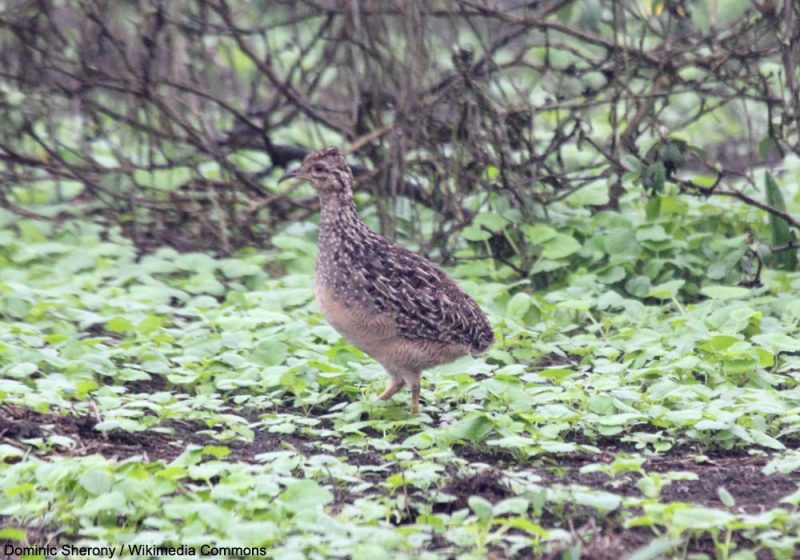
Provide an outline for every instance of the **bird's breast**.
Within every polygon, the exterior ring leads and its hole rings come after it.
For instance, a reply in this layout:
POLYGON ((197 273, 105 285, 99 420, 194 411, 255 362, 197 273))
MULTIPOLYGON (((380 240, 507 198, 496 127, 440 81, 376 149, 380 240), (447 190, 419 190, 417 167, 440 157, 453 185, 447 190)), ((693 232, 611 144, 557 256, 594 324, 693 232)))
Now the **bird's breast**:
POLYGON ((391 317, 387 314, 378 312, 374 305, 370 303, 362 297, 360 292, 342 282, 330 283, 318 274, 316 284, 316 297, 319 308, 326 320, 345 338, 352 344, 367 354, 374 355, 379 347, 386 339, 396 335, 397 329, 391 317))

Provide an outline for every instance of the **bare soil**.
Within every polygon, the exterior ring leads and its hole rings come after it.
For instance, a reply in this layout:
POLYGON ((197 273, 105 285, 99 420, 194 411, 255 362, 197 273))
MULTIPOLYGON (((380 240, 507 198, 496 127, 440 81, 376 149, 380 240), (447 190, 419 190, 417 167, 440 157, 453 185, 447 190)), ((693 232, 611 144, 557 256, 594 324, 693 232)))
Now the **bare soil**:
MULTIPOLYGON (((82 456, 96 453, 117 461, 138 455, 149 461, 170 461, 182 453, 188 444, 209 445, 208 435, 199 432, 209 428, 184 422, 168 423, 169 433, 149 431, 131 433, 115 430, 105 433, 94 430, 98 419, 88 416, 71 416, 41 413, 20 407, 0 406, 0 442, 12 445, 32 454, 40 453, 37 448, 24 441, 56 434, 73 439, 74 448, 49 450, 46 456, 61 455, 82 456)), ((740 452, 701 453, 678 448, 665 455, 649 457, 643 467, 648 472, 688 471, 698 474, 698 480, 674 481, 662 488, 661 497, 663 501, 682 501, 713 507, 723 507, 717 489, 723 487, 737 500, 733 510, 754 513, 774 508, 781 498, 793 492, 800 482, 798 473, 766 475, 761 470, 771 458, 767 455, 750 455, 740 452)), ((581 466, 612 461, 616 449, 609 447, 601 455, 583 454, 537 458, 520 463, 509 454, 484 451, 475 447, 456 447, 457 454, 469 462, 487 465, 483 469, 467 474, 451 469, 443 478, 438 489, 454 497, 452 502, 438 506, 438 510, 451 512, 468 506, 469 496, 478 495, 495 504, 513 494, 502 478, 502 469, 531 472, 541 477, 542 485, 573 483, 629 496, 641 496, 636 484, 640 477, 638 473, 626 473, 613 478, 601 473, 580 473, 581 466)), ((617 560, 646 544, 654 537, 648 530, 623 528, 613 516, 598 520, 590 510, 560 512, 559 517, 545 511, 546 522, 560 524, 577 536, 585 533, 592 536, 584 544, 583 553, 586 558, 617 560)), ((319 438, 306 434, 272 434, 264 430, 257 430, 252 442, 233 441, 226 444, 231 452, 225 460, 257 463, 260 454, 287 449, 308 455, 321 452, 320 445, 332 445, 338 455, 356 466, 384 465, 387 461, 375 450, 354 450, 334 438, 319 438)), ((51 543, 58 530, 51 527, 25 527, 29 532, 29 544, 51 543)), ((337 510, 359 496, 337 491, 333 508, 337 510)), ((389 465, 389 469, 378 473, 365 472, 365 476, 382 478, 400 469, 395 465, 389 465)), ((698 541, 691 551, 713 552, 713 543, 698 541)), ((413 522, 417 512, 410 510, 400 524, 413 522)), ((502 558, 502 551, 492 551, 492 558, 502 558)), ((561 554, 554 552, 552 558, 560 558, 561 554)))

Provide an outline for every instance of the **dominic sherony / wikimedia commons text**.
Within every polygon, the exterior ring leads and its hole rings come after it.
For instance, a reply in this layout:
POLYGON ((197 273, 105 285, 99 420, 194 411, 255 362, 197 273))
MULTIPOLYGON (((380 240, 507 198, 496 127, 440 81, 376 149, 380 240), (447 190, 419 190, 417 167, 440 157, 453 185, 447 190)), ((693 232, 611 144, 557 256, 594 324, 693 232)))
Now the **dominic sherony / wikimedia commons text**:
POLYGON ((229 547, 206 544, 196 547, 183 545, 175 546, 151 545, 84 546, 78 546, 70 544, 64 544, 60 546, 20 546, 9 544, 3 544, 3 552, 6 557, 35 556, 54 557, 58 555, 65 557, 117 558, 127 556, 227 556, 266 556, 268 549, 264 547, 229 547))

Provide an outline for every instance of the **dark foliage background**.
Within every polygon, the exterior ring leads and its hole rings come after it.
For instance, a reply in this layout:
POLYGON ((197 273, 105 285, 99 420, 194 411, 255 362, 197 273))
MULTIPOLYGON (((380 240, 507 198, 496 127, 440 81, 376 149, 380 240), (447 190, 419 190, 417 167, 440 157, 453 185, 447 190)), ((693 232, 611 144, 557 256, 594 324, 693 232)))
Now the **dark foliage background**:
POLYGON ((313 216, 317 202, 307 186, 278 190, 274 178, 310 150, 332 143, 346 149, 357 166, 360 190, 372 194, 359 200, 385 234, 412 236, 423 251, 445 260, 452 257, 457 233, 474 242, 472 257, 490 256, 520 275, 529 275, 539 250, 525 226, 559 219, 575 199, 591 214, 616 209, 627 190, 647 198, 674 191, 697 197, 730 196, 767 212, 781 229, 771 248, 792 251, 798 222, 779 197, 768 198, 755 169, 799 152, 800 88, 796 71, 800 47, 800 5, 792 1, 592 0, 398 2, 292 1, 85 1, 33 0, 10 2, 0 14, 0 200, 13 211, 44 218, 31 203, 46 201, 54 187, 64 212, 100 211, 145 249, 167 242, 181 249, 209 249, 228 254, 241 246, 266 244, 277 227, 313 216))

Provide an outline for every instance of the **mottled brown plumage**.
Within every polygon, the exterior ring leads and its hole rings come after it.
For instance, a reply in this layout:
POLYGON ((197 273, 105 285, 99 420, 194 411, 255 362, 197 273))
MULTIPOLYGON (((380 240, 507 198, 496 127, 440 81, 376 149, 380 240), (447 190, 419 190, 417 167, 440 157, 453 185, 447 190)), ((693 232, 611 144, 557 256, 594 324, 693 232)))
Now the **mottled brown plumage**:
POLYGON ((352 172, 344 157, 333 147, 308 155, 299 169, 286 175, 282 179, 294 177, 310 181, 319 194, 321 205, 320 232, 316 274, 316 293, 319 305, 326 318, 347 340, 383 365, 393 379, 379 398, 385 401, 407 383, 412 393, 412 412, 418 411, 420 377, 421 371, 466 355, 483 352, 493 343, 494 336, 488 320, 477 304, 442 271, 427 260, 372 231, 358 217, 352 195, 352 172))

